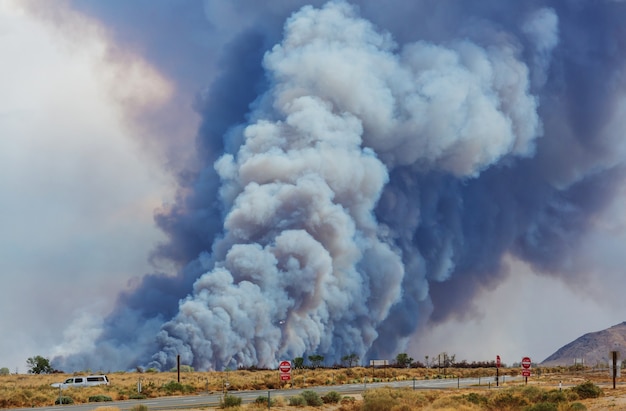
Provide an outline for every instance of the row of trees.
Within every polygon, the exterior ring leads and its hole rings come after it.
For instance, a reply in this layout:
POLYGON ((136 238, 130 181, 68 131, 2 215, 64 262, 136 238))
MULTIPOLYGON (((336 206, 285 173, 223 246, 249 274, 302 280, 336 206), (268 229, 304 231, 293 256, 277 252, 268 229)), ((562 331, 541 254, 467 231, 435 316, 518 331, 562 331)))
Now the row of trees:
MULTIPOLYGON (((445 352, 432 357, 425 356, 425 362, 416 361, 406 353, 402 353, 398 354, 390 366, 398 368, 448 368, 452 367, 461 368, 470 368, 495 367, 495 361, 488 362, 486 361, 469 363, 465 360, 458 362, 456 360, 456 355, 445 352)), ((295 369, 310 368, 318 368, 322 366, 324 361, 324 356, 315 354, 308 356, 309 363, 306 365, 304 357, 296 357, 293 361, 293 366, 295 369)), ((353 353, 341 358, 341 366, 348 367, 352 367, 359 364, 360 358, 357 354, 353 353)))
MULTIPOLYGON (((469 363, 465 360, 456 363, 456 355, 444 352, 433 357, 425 356, 425 362, 416 361, 406 353, 401 353, 396 356, 395 361, 389 365, 398 368, 478 368, 495 367, 495 361, 487 362, 486 361, 469 363)), ((35 374, 45 374, 55 372, 48 359, 42 356, 38 355, 27 359, 28 373, 35 374)), ((293 367, 296 369, 311 368, 319 368, 323 366, 325 357, 318 354, 308 355, 308 364, 305 364, 305 357, 297 357, 293 359, 293 367)), ((341 357, 341 366, 348 367, 353 367, 359 365, 360 358, 355 352, 341 357)), ((0 375, 4 371, 8 374, 8 369, 0 369, 0 375)))

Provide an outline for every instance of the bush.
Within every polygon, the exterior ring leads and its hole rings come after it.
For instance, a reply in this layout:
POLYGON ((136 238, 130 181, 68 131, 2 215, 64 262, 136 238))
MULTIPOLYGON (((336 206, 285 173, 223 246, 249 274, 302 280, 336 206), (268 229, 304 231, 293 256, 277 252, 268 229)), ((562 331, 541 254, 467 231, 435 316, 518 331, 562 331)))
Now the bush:
POLYGON ((540 402, 525 409, 528 411, 558 411, 557 405, 553 403, 545 402, 540 402))
POLYGON ((140 404, 133 406, 131 409, 131 411, 148 411, 148 407, 147 406, 142 404, 140 404))
POLYGON ((590 381, 587 381, 584 383, 576 386, 571 389, 578 394, 580 399, 596 398, 600 397, 603 393, 601 389, 590 381))
POLYGON ((129 399, 140 400, 145 399, 148 397, 144 394, 138 393, 133 393, 128 396, 129 399))
POLYGON ((364 411, 388 411, 395 406, 399 404, 398 398, 392 396, 389 391, 377 390, 366 392, 363 395, 363 405, 361 409, 364 411))
POLYGON ((483 406, 487 404, 488 400, 486 396, 472 392, 462 397, 467 400, 467 401, 476 405, 483 406))
POLYGON ((320 406, 324 403, 317 392, 309 390, 304 390, 301 394, 305 401, 308 406, 320 406))
POLYGON ((587 411, 587 407, 583 404, 579 402, 575 402, 571 404, 565 409, 568 411, 587 411))
POLYGON ((516 396, 509 392, 502 392, 497 394, 489 399, 489 405, 496 409, 511 409, 520 408, 529 405, 528 399, 521 397, 516 396))
POLYGON ((525 398, 532 403, 538 403, 546 401, 547 395, 545 390, 535 386, 526 386, 521 389, 521 396, 525 398))
POLYGON ((189 385, 184 385, 178 382, 172 381, 170 382, 165 384, 160 388, 167 393, 165 394, 171 394, 176 392, 185 393, 191 393, 195 391, 193 387, 189 385))
POLYGON ((223 408, 237 407, 241 405, 242 401, 243 400, 239 397, 233 396, 235 395, 226 394, 220 403, 220 407, 223 408))
POLYGON ((94 396, 90 396, 88 399, 89 402, 103 402, 112 401, 112 398, 108 396, 104 395, 96 395, 94 396))
MULTIPOLYGON (((266 407, 268 402, 268 397, 263 395, 261 395, 256 398, 254 402, 257 405, 266 407)), ((274 406, 276 405, 276 401, 273 397, 271 400, 270 406, 274 406)))
POLYGON ((65 396, 61 396, 61 397, 56 399, 55 401, 55 405, 64 404, 73 404, 74 402, 74 401, 71 397, 65 396))
POLYGON ((555 403, 564 403, 568 401, 566 395, 563 391, 556 390, 552 390, 546 393, 546 402, 555 403))
POLYGON ((302 407, 306 405, 306 402, 304 398, 300 395, 298 396, 294 396, 289 399, 289 405, 291 406, 295 406, 302 407))
POLYGON ((413 409, 410 405, 406 404, 401 404, 393 407, 392 407, 390 411, 412 411, 413 409))
POLYGON ((338 403, 341 399, 341 395, 337 392, 335 391, 331 391, 321 397, 323 403, 327 404, 334 403, 338 403))

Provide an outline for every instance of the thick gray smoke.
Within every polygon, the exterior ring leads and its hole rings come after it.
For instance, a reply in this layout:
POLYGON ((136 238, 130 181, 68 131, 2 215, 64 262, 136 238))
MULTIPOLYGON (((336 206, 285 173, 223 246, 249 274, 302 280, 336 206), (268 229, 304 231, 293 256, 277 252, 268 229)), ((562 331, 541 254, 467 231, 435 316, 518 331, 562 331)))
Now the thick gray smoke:
MULTIPOLYGON (((611 199, 622 176, 622 112, 626 95, 622 77, 625 5, 617 2, 562 2, 440 1, 382 2, 372 0, 353 5, 340 0, 294 8, 295 2, 270 2, 264 9, 249 1, 206 1, 203 9, 214 31, 205 49, 215 52, 216 44, 226 43, 219 61, 198 60, 217 73, 213 84, 199 96, 196 107, 204 120, 197 139, 201 168, 180 176, 181 193, 175 204, 157 215, 157 221, 172 241, 159 247, 155 255, 181 264, 178 276, 147 275, 137 289, 122 295, 96 344, 108 354, 100 364, 86 354, 56 360, 64 368, 132 367, 143 364, 168 369, 178 355, 198 369, 221 369, 228 366, 275 367, 279 359, 320 353, 330 364, 353 352, 362 358, 394 355, 420 327, 465 312, 477 290, 497 284, 506 272, 502 257, 509 253, 552 275, 565 275, 577 245, 596 213, 611 199), (240 32, 221 21, 226 15, 240 20, 240 32)), ((118 42, 133 36, 132 12, 125 12, 123 21, 106 6, 76 4, 117 28, 118 42)), ((143 38, 148 54, 158 67, 165 50, 143 38)), ((163 69, 177 79, 177 69, 168 62, 163 69)), ((189 86, 187 76, 179 83, 189 86)))
MULTIPOLYGON (((283 41, 268 52, 262 61, 269 80, 269 90, 254 103, 250 124, 231 131, 229 138, 243 143, 236 153, 223 155, 215 164, 221 180, 220 198, 225 215, 224 234, 201 259, 207 272, 195 282, 192 294, 181 303, 178 315, 163 326, 158 338, 162 350, 154 359, 164 366, 179 353, 184 361, 202 368, 220 368, 231 365, 274 367, 277 360, 319 351, 337 362, 347 348, 363 355, 378 337, 377 328, 400 299, 403 279, 408 274, 427 297, 426 269, 418 264, 407 273, 402 262, 403 251, 394 240, 387 225, 378 224, 373 211, 389 178, 389 171, 401 166, 425 171, 438 170, 462 178, 471 178, 504 157, 531 154, 540 129, 535 98, 529 95, 528 70, 517 58, 515 48, 506 42, 485 47, 466 40, 442 46, 418 42, 399 48, 388 34, 379 31, 346 3, 333 1, 320 9, 305 7, 287 20, 283 41)), ((455 267, 448 265, 432 277, 445 280, 455 267)))

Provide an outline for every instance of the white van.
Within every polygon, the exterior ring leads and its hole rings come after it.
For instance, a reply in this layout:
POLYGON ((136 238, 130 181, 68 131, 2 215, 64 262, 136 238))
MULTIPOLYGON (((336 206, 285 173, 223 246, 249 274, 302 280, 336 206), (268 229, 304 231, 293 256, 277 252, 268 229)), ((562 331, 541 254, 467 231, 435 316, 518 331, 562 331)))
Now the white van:
POLYGON ((92 375, 88 376, 77 376, 69 378, 61 383, 55 383, 51 384, 52 387, 64 389, 74 387, 81 387, 103 385, 109 385, 109 381, 106 375, 92 375))

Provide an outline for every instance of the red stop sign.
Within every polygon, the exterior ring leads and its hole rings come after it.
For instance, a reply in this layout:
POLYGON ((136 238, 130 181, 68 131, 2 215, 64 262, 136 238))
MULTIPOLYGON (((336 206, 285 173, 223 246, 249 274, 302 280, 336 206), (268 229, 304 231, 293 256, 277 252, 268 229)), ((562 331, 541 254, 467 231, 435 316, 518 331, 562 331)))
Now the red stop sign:
POLYGON ((290 361, 281 361, 279 365, 279 371, 283 373, 289 373, 291 370, 291 365, 290 361))
POLYGON ((525 369, 530 369, 531 365, 531 361, 530 357, 524 357, 521 362, 522 367, 525 369))

